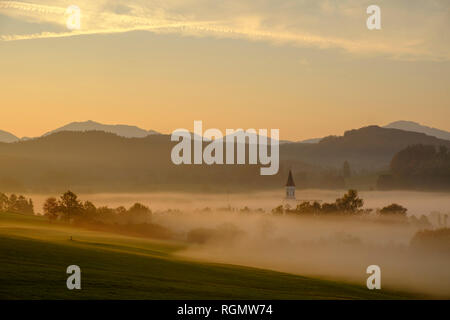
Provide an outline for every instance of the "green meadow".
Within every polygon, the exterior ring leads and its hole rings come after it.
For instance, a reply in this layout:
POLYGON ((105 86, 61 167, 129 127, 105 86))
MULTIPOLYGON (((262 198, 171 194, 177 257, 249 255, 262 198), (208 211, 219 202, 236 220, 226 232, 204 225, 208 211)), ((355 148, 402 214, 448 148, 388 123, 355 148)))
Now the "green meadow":
POLYGON ((414 296, 395 292, 371 291, 363 286, 317 279, 247 267, 193 261, 178 257, 175 253, 184 248, 186 244, 167 241, 159 241, 84 230, 57 223, 50 223, 42 217, 5 213, 0 213, 0 299, 406 299, 414 296), (70 265, 78 265, 81 269, 81 290, 68 290, 66 286, 66 268, 70 265))

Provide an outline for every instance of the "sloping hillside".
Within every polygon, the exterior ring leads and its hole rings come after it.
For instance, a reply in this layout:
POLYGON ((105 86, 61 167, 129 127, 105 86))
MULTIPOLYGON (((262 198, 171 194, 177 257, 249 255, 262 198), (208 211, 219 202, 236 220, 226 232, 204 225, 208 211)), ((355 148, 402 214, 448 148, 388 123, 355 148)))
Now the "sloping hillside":
POLYGON ((414 298, 414 295, 383 290, 368 290, 364 286, 316 279, 259 269, 237 266, 194 261, 179 258, 174 253, 184 248, 184 244, 128 237, 79 229, 66 225, 51 224, 43 217, 1 213, 0 221, 0 299, 401 299, 414 298), (82 290, 69 291, 66 287, 66 268, 75 262, 82 270, 82 290))

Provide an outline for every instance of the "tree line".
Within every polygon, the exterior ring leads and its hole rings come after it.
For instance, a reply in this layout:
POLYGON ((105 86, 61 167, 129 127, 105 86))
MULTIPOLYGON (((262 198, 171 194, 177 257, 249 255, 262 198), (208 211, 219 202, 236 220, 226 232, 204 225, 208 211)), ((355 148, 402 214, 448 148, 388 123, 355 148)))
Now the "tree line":
POLYGON ((27 199, 25 196, 21 195, 12 194, 8 196, 4 193, 0 193, 0 212, 9 212, 23 214, 27 214, 34 215, 34 205, 32 199, 27 199))
MULTIPOLYGON (((371 209, 363 209, 364 199, 360 198, 357 191, 351 188, 348 192, 341 197, 336 199, 334 203, 320 203, 317 201, 305 201, 300 203, 293 209, 289 204, 285 205, 280 205, 272 210, 272 214, 284 214, 307 215, 324 215, 328 214, 351 215, 355 215, 368 214, 374 211, 371 209)), ((376 213, 380 216, 398 217, 399 218, 406 217, 407 209, 400 205, 394 203, 376 211, 376 213)))
POLYGON ((46 200, 43 206, 44 215, 51 221, 60 220, 71 222, 76 221, 91 221, 113 223, 147 223, 151 221, 152 211, 146 206, 140 203, 136 203, 127 209, 122 206, 115 208, 111 208, 104 206, 96 207, 92 202, 79 200, 77 195, 71 191, 68 191, 61 195, 59 199, 51 197, 46 200))

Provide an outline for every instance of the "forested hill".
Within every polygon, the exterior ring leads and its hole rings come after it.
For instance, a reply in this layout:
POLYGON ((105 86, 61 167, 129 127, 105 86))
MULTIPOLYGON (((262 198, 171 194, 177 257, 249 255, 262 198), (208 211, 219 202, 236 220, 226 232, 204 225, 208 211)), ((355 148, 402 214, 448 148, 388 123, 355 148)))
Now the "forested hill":
POLYGON ((378 170, 382 168, 388 167, 392 158, 396 153, 410 145, 422 144, 439 146, 441 145, 450 146, 450 141, 441 139, 421 133, 407 131, 396 129, 383 128, 376 126, 369 126, 360 129, 347 131, 343 136, 330 136, 323 139, 318 143, 314 144, 306 144, 298 143, 283 145, 281 154, 283 159, 301 159, 307 162, 319 164, 325 166, 335 166, 337 167, 347 160, 352 164, 353 168, 360 169, 378 170))
POLYGON ((81 132, 60 132, 44 137, 13 143, 0 143, 0 191, 30 191, 37 192, 60 191, 70 189, 88 192, 174 190, 194 191, 235 190, 250 190, 262 188, 283 188, 290 167, 293 171, 299 187, 342 187, 339 171, 344 161, 348 161, 353 168, 363 168, 377 170, 388 166, 394 154, 410 145, 418 144, 450 146, 450 141, 442 140, 424 134, 377 127, 367 127, 346 132, 343 137, 329 137, 316 144, 289 143, 280 145, 280 172, 274 176, 260 176, 260 165, 186 165, 176 166, 170 161, 171 149, 175 144, 168 135, 152 135, 142 138, 124 138, 114 134, 97 131, 81 132))

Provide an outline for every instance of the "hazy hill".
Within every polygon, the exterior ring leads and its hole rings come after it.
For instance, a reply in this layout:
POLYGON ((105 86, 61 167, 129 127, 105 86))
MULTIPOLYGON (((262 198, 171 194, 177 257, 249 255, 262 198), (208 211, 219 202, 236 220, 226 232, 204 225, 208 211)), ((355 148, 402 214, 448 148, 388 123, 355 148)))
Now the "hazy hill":
MULTIPOLYGON (((30 190, 44 192, 52 190, 61 191, 65 189, 81 190, 86 192, 117 191, 182 190, 206 191, 219 188, 224 191, 239 185, 258 187, 262 183, 270 184, 277 176, 264 179, 259 174, 259 166, 208 166, 204 165, 176 166, 171 161, 171 151, 176 142, 170 142, 170 135, 151 135, 144 138, 123 138, 114 134, 97 131, 81 132, 64 131, 47 136, 13 144, 0 143, 0 190, 26 191, 30 190)), ((277 183, 282 184, 281 180, 277 183)))
MULTIPOLYGON (((407 131, 417 132, 422 133, 439 138, 439 139, 450 140, 450 132, 430 127, 414 122, 410 121, 396 121, 382 127, 384 128, 397 129, 407 131)), ((317 143, 324 138, 314 138, 298 141, 300 143, 317 143)))
POLYGON ((309 144, 321 142, 319 141, 323 139, 324 138, 310 138, 312 139, 301 140, 303 141, 298 141, 298 143, 307 143, 309 144))
MULTIPOLYGON (((231 135, 226 135, 221 139, 224 141, 226 141, 227 137, 234 139, 238 137, 241 134, 236 132, 237 133, 229 134, 231 135)), ((248 134, 248 136, 257 141, 259 141, 259 139, 261 136, 262 135, 258 135, 258 131, 256 130, 257 133, 255 134, 248 134)), ((272 141, 276 141, 276 140, 271 138, 270 135, 270 131, 269 129, 266 139, 267 137, 267 143, 271 143, 272 141)), ((292 141, 286 140, 278 140, 278 142, 281 146, 281 144, 292 143, 292 141)), ((253 142, 248 139, 247 138, 247 143, 251 143, 253 142)))
POLYGON ((115 134, 123 137, 132 138, 142 138, 148 136, 148 135, 159 134, 158 132, 151 130, 148 131, 135 126, 125 125, 109 125, 98 123, 90 120, 83 122, 73 122, 49 132, 43 135, 45 136, 50 135, 57 132, 66 131, 102 131, 115 134))
POLYGON ((0 130, 0 142, 9 143, 19 141, 19 138, 12 134, 8 132, 0 130))
POLYGON ((394 154, 412 144, 443 145, 450 147, 450 141, 442 140, 419 133, 376 127, 368 127, 346 132, 343 137, 329 137, 316 144, 290 143, 280 145, 280 172, 274 176, 260 176, 260 165, 186 165, 176 166, 171 161, 171 151, 175 143, 170 141, 170 135, 152 135, 142 138, 126 138, 100 131, 78 132, 63 131, 43 137, 11 144, 7 143, 0 143, 0 191, 36 191, 40 192, 72 190, 85 192, 118 191, 127 192, 161 190, 208 191, 246 191, 264 188, 283 188, 289 168, 293 169, 297 187, 309 187, 344 188, 343 181, 339 174, 344 160, 348 160, 352 169, 360 168, 377 170, 388 166, 394 154))
POLYGON ((450 146, 450 141, 440 139, 420 133, 394 129, 383 128, 376 126, 370 126, 359 129, 347 131, 343 136, 332 136, 324 138, 318 143, 312 144, 298 143, 282 145, 280 148, 281 152, 281 158, 285 160, 300 160, 310 163, 314 163, 326 166, 340 166, 343 162, 347 160, 353 168, 377 170, 388 166, 393 156, 399 151, 410 145, 418 144, 437 145, 443 145, 450 146))
POLYGON ((403 130, 408 131, 424 133, 431 136, 446 140, 450 140, 450 132, 430 127, 422 125, 418 123, 410 121, 395 121, 383 127, 387 128, 391 128, 403 130))
POLYGON ((412 145, 398 152, 393 158, 390 165, 390 173, 381 175, 380 176, 377 183, 380 189, 421 189, 430 190, 434 189, 441 190, 450 190, 450 148, 442 147, 437 148, 431 145, 412 145))

